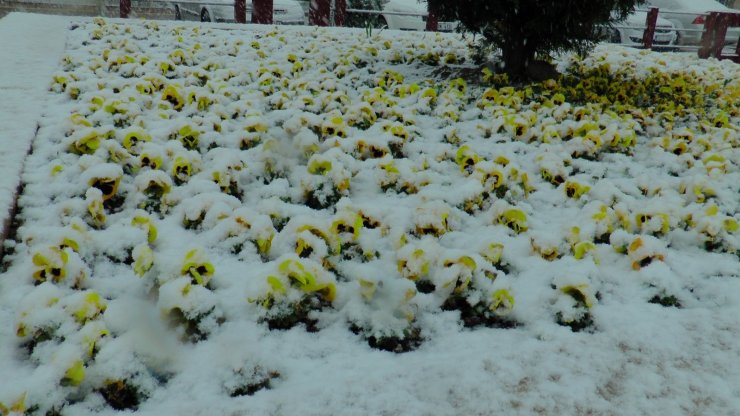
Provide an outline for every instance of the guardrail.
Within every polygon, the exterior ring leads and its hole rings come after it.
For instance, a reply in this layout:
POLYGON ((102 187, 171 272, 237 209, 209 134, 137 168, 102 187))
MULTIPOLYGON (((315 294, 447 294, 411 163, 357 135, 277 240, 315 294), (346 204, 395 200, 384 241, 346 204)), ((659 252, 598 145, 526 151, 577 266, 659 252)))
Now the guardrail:
MULTIPOLYGON (((678 33, 702 33, 700 46, 680 45, 655 45, 654 38, 658 28, 657 23, 659 15, 684 15, 697 16, 697 14, 667 10, 652 7, 646 10, 637 10, 647 12, 645 27, 623 26, 611 26, 617 29, 643 29, 643 35, 641 41, 638 45, 646 49, 664 48, 669 47, 674 50, 691 51, 696 51, 700 58, 731 59, 736 62, 740 62, 740 37, 733 53, 727 54, 723 52, 727 30, 731 27, 740 27, 740 13, 730 12, 712 12, 700 16, 705 16, 703 29, 699 29, 675 27, 669 29, 678 33)), ((344 26, 347 21, 347 14, 418 16, 426 19, 425 30, 430 31, 438 31, 439 21, 433 10, 429 10, 425 13, 412 13, 375 10, 347 9, 347 0, 311 0, 308 12, 309 24, 316 26, 344 26)), ((273 0, 251 0, 251 23, 262 24, 273 24, 273 0)), ((238 23, 246 23, 246 16, 247 10, 246 0, 234 0, 234 20, 238 23)), ((119 0, 120 17, 127 18, 131 12, 131 0, 119 0)), ((188 3, 207 4, 194 1, 187 0, 180 2, 176 0, 172 3, 188 3)))
MULTIPOLYGON (((700 46, 684 45, 670 45, 670 49, 682 51, 696 51, 700 58, 706 58, 713 57, 719 59, 730 59, 736 62, 740 62, 740 37, 733 54, 724 54, 723 51, 728 28, 740 26, 740 13, 730 12, 712 12, 708 14, 699 15, 695 13, 690 13, 667 10, 661 10, 655 7, 644 10, 637 10, 647 12, 645 27, 612 26, 618 29, 644 29, 640 47, 647 49, 655 49, 654 40, 659 14, 670 15, 704 16, 704 28, 698 29, 675 27, 670 30, 680 33, 702 33, 700 46)), ((662 49, 667 45, 660 45, 662 49)))
POLYGON ((332 0, 314 0, 310 2, 309 15, 309 24, 320 26, 330 26, 333 21, 333 26, 344 26, 347 21, 347 14, 385 15, 392 16, 417 16, 422 18, 426 18, 426 25, 425 30, 430 31, 438 31, 438 20, 434 14, 429 10, 425 13, 397 12, 377 10, 355 9, 351 9, 347 8, 346 0, 334 0, 334 4, 332 8, 332 0))
MULTIPOLYGON (((346 0, 311 0, 308 12, 309 24, 316 26, 344 26, 347 21, 347 13, 377 15, 419 16, 426 19, 426 31, 438 31, 438 20, 434 14, 429 12, 423 13, 387 12, 389 11, 348 9, 346 0)), ((252 11, 250 23, 263 24, 273 24, 273 0, 252 0, 251 8, 247 8, 246 0, 234 0, 234 21, 238 23, 246 23, 246 11, 252 11)), ((132 7, 132 0, 119 0, 119 17, 126 18, 131 17, 132 7)), ((200 4, 204 5, 213 3, 207 1, 201 2, 188 0, 180 1, 175 0, 171 2, 156 1, 160 3, 179 4, 200 4)))
POLYGON ((740 13, 729 13, 711 12, 707 18, 705 24, 705 30, 702 35, 701 48, 698 52, 700 58, 714 57, 718 59, 731 59, 736 62, 740 62, 740 40, 739 38, 733 55, 723 55, 724 43, 727 31, 729 27, 740 27, 740 13))

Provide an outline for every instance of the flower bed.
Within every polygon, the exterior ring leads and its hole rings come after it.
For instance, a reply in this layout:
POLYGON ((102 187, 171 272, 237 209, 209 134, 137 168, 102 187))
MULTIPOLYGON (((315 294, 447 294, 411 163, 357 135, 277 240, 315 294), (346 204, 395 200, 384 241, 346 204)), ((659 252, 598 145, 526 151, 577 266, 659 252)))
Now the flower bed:
MULTIPOLYGON (((586 60, 565 57, 560 65, 570 71, 563 79, 515 90, 487 71, 471 79, 440 80, 432 75, 439 65, 461 66, 469 59, 459 37, 423 34, 367 38, 363 32, 304 29, 257 29, 246 31, 97 20, 72 27, 66 55, 50 89, 49 106, 25 173, 18 234, 10 267, 18 295, 16 333, 22 358, 45 373, 35 381, 55 392, 47 396, 38 391, 0 392, 1 408, 76 409, 136 409, 188 370, 152 349, 161 343, 185 356, 235 328, 250 328, 250 341, 288 331, 331 333, 336 340, 394 352, 410 352, 435 342, 439 324, 452 316, 459 326, 481 331, 516 331, 542 327, 594 334, 614 324, 598 311, 602 304, 636 303, 697 307, 716 294, 705 281, 719 269, 726 278, 738 258, 737 165, 740 80, 735 65, 635 52, 600 50, 586 60), (705 256, 716 267, 686 267, 684 259, 705 256), (144 326, 165 333, 150 337, 137 329, 136 319, 154 320, 144 326), (348 338, 337 337, 335 328, 344 328, 348 338)), ((225 397, 252 395, 282 379, 279 362, 239 353, 237 362, 219 369, 219 389, 225 397)))

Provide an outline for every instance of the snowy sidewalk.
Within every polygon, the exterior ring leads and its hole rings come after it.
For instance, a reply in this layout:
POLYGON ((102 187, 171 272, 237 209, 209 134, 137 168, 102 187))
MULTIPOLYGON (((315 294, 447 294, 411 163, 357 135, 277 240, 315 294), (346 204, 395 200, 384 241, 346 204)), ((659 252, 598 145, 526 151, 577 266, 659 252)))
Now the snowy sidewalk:
MULTIPOLYGON (((11 13, 0 20, 0 142, 2 150, 0 154, 0 225, 7 222, 15 193, 19 183, 23 160, 28 150, 35 133, 37 123, 42 114, 44 96, 50 82, 51 76, 63 53, 70 17, 38 15, 21 13, 11 13)), ((0 231, 4 235, 4 227, 0 231)))

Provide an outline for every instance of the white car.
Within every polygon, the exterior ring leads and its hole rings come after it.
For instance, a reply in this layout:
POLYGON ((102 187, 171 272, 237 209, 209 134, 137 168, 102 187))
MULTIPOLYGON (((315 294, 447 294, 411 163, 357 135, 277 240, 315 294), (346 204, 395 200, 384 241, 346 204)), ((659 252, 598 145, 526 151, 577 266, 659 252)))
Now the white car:
MULTIPOLYGON (((234 9, 234 0, 206 0, 202 2, 195 1, 183 2, 173 2, 175 13, 176 20, 199 20, 205 22, 235 22, 234 9)), ((273 22, 276 24, 307 24, 306 16, 302 7, 296 0, 273 0, 273 22)), ((251 22, 252 0, 246 0, 246 22, 251 22)))
MULTIPOLYGON (((643 11, 637 11, 627 16, 628 17, 623 21, 615 24, 610 39, 611 42, 619 43, 634 46, 642 45, 643 35, 646 26, 647 12, 643 11)), ((653 39, 653 45, 658 46, 666 46, 675 45, 678 35, 672 22, 659 16, 656 22, 656 27, 653 39)))
MULTIPOLYGON (((381 15, 388 23, 388 29, 409 30, 426 30, 427 16, 417 16, 420 14, 427 14, 427 5, 426 1, 420 2, 417 0, 389 0, 384 4, 382 12, 385 12, 381 15), (405 15, 405 13, 416 14, 415 16, 405 15), (397 15, 392 13, 401 13, 397 15)), ((455 30, 457 26, 457 22, 438 22, 438 26, 437 30, 441 32, 450 32, 455 30)))
MULTIPOLYGON (((347 6, 348 10, 369 10, 381 12, 374 14, 348 12, 347 26, 363 27, 368 24, 374 27, 385 28, 396 30, 405 30, 422 31, 426 29, 427 16, 427 1, 411 0, 347 0, 347 6)), ((455 30, 457 26, 457 22, 438 22, 438 32, 449 32, 455 30)))
MULTIPOLYGON (((647 5, 660 8, 659 15, 664 18, 671 21, 677 29, 690 29, 691 31, 685 32, 678 30, 678 44, 687 45, 698 45, 701 41, 702 33, 708 12, 716 11, 723 12, 731 12, 740 13, 739 10, 729 8, 714 0, 648 0, 647 5), (669 12, 678 12, 676 15, 669 12)), ((736 45, 740 36, 740 28, 728 28, 725 44, 732 45, 736 45)))

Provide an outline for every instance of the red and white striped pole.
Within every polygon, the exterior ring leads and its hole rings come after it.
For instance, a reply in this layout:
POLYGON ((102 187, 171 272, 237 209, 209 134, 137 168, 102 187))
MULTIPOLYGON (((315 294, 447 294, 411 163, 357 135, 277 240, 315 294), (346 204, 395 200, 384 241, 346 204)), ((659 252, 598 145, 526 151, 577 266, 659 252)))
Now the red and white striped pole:
POLYGON ((235 0, 234 7, 234 15, 236 23, 246 23, 246 0, 235 0))
POLYGON ((701 58, 713 57, 719 59, 730 59, 737 63, 740 63, 740 39, 739 37, 734 52, 723 56, 723 51, 727 35, 728 27, 740 27, 740 13, 728 12, 712 12, 706 21, 705 26, 705 30, 702 36, 702 49, 698 52, 701 58))
POLYGON ((346 17, 347 1, 345 0, 335 0, 334 26, 343 27, 346 21, 346 17))
POLYGON ((252 0, 252 17, 251 22, 257 24, 273 24, 273 0, 252 0))
POLYGON ((311 0, 309 8, 309 24, 317 26, 329 26, 330 21, 330 0, 311 0))
POLYGON ((714 36, 714 41, 710 52, 712 56, 721 59, 728 28, 731 25, 733 18, 732 14, 728 13, 719 13, 715 23, 714 36))
POLYGON ((131 10, 131 0, 119 0, 119 17, 122 18, 127 18, 130 16, 131 10))
POLYGON ((427 10, 428 14, 426 22, 426 26, 425 30, 428 31, 437 31, 438 29, 438 18, 430 3, 427 3, 427 10))
POLYGON ((717 12, 712 12, 705 18, 704 29, 701 38, 701 47, 698 52, 698 57, 704 59, 716 56, 714 52, 716 33, 719 21, 720 14, 717 12))
POLYGON ((646 29, 644 30, 642 42, 645 49, 652 49, 653 43, 659 11, 659 9, 655 7, 651 7, 647 13, 646 22, 646 29))

